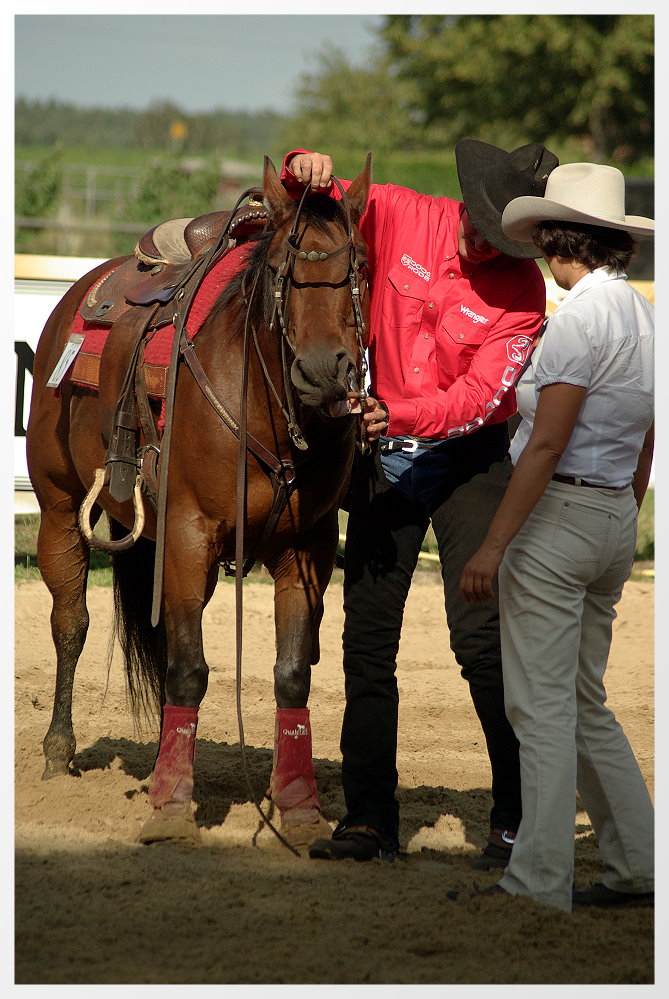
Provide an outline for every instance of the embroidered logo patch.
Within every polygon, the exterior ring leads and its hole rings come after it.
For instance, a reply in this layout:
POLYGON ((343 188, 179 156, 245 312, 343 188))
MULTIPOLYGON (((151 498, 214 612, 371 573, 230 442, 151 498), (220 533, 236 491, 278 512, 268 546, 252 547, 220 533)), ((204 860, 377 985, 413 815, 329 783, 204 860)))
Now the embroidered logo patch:
POLYGON ((418 276, 427 282, 430 279, 431 273, 415 261, 408 254, 404 254, 401 258, 401 263, 418 276))
POLYGON ((463 304, 460 305, 460 310, 463 315, 465 315, 473 321, 475 325, 481 323, 485 324, 489 322, 488 318, 481 315, 477 314, 472 310, 463 304))
POLYGON ((533 339, 522 335, 518 335, 507 343, 507 355, 510 360, 515 363, 523 363, 528 355, 529 350, 533 343, 533 339))
POLYGON ((307 736, 309 733, 307 726, 298 723, 294 729, 283 729, 282 734, 286 736, 291 736, 296 739, 302 736, 307 736))
POLYGON ((176 732, 184 736, 191 738, 193 737, 196 729, 196 724, 192 722, 186 727, 176 727, 176 732))

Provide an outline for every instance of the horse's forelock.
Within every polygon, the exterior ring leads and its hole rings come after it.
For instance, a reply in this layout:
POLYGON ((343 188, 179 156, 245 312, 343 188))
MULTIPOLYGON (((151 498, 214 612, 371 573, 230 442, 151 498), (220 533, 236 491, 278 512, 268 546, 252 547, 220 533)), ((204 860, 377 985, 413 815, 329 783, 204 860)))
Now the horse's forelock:
MULTIPOLYGON (((273 304, 272 274, 267 265, 267 257, 272 239, 276 235, 276 230, 269 230, 260 234, 254 241, 254 245, 245 268, 233 278, 220 295, 212 310, 212 315, 222 312, 244 291, 250 300, 251 320, 258 323, 269 322, 273 304), (256 288, 254 295, 250 296, 251 288, 256 288)), ((324 194, 317 193, 306 198, 302 206, 301 217, 307 225, 323 232, 328 232, 333 221, 346 228, 346 215, 340 202, 324 194)))
POLYGON ((327 195, 317 193, 306 198, 303 204, 302 215, 308 224, 322 231, 328 231, 330 223, 336 221, 344 228, 346 224, 346 217, 341 202, 327 195))

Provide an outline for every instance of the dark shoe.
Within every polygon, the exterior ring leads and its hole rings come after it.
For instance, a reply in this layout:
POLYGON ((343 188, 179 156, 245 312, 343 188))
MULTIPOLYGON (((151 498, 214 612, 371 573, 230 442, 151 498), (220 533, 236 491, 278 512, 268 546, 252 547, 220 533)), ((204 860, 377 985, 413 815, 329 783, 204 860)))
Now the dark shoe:
POLYGON ((505 868, 508 864, 516 834, 513 830, 492 829, 488 836, 488 844, 482 852, 481 856, 475 860, 471 866, 478 870, 489 870, 493 868, 505 868))
POLYGON ((376 830, 366 826, 346 828, 335 834, 329 839, 318 839, 308 849, 310 859, 338 860, 353 859, 360 862, 369 861, 376 858, 393 862, 397 851, 392 848, 376 830))
POLYGON ((622 907, 654 907, 654 892, 640 893, 628 893, 610 889, 602 883, 593 883, 589 889, 572 891, 572 905, 577 906, 622 907))
POLYGON ((501 885, 497 884, 484 889, 476 889, 470 892, 454 890, 446 892, 446 897, 450 900, 455 901, 459 899, 466 899, 482 897, 489 897, 503 895, 511 897, 510 893, 505 890, 501 885))

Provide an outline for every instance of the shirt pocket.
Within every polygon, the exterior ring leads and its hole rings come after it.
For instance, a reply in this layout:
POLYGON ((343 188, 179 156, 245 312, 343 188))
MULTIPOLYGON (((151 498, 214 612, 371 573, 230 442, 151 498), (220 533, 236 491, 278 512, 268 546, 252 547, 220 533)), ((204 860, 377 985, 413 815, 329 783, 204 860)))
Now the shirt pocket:
POLYGON ((487 317, 473 317, 465 316, 459 310, 448 312, 443 318, 441 324, 442 331, 447 336, 447 341, 464 348, 477 349, 485 340, 493 321, 487 317))
POLYGON ((477 322, 455 310, 451 310, 442 318, 437 338, 437 361, 442 377, 452 380, 466 373, 469 369, 473 357, 486 338, 491 323, 477 322))
POLYGON ((428 287, 425 280, 409 271, 406 266, 397 265, 390 269, 386 283, 383 305, 383 315, 385 322, 394 327, 404 327, 416 322, 420 322, 422 311, 428 292, 428 287))

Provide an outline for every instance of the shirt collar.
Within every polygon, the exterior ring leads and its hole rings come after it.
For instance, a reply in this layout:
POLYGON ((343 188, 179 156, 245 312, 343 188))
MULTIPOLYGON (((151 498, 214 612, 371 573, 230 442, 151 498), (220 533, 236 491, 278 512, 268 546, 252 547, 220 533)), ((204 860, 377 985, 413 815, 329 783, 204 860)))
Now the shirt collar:
POLYGON ((556 310, 577 297, 591 289, 612 280, 624 280, 628 277, 625 273, 619 274, 609 268, 601 267, 594 270, 588 273, 578 281, 576 285, 569 291, 558 305, 556 310))

